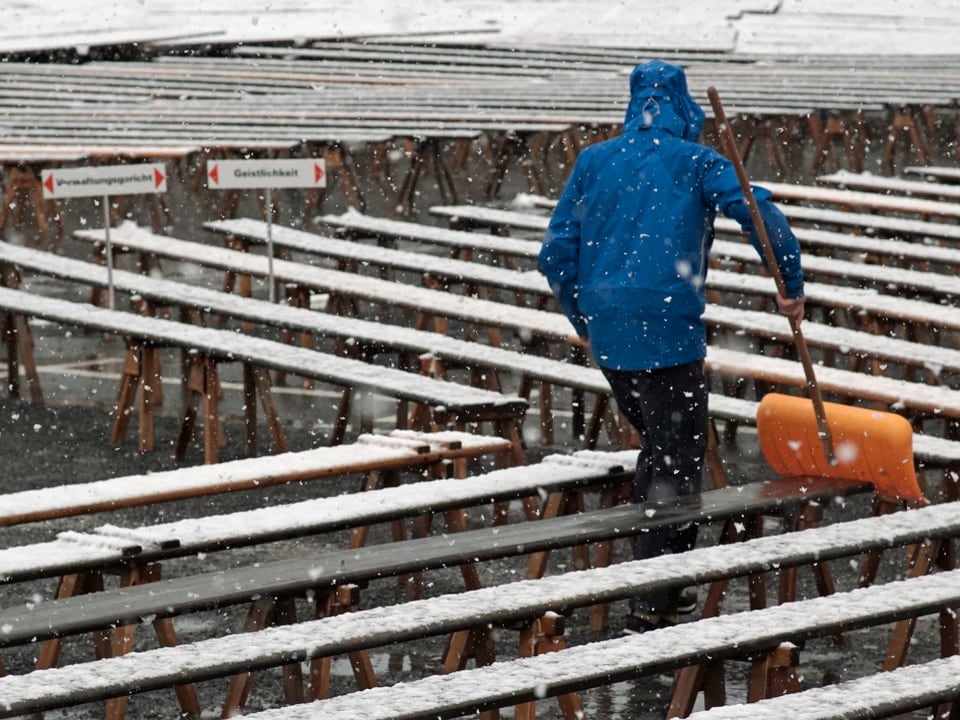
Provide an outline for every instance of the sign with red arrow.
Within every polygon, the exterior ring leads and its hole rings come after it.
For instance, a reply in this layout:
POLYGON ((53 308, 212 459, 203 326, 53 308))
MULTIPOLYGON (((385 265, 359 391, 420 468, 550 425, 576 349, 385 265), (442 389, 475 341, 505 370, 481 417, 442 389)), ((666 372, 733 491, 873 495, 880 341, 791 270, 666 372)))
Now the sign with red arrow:
POLYGON ((44 199, 58 199, 74 197, 107 196, 138 194, 163 193, 167 191, 167 175, 165 165, 161 163, 145 164, 63 168, 43 170, 41 178, 44 199))
POLYGON ((308 188, 321 188, 326 186, 326 175, 325 164, 322 159, 257 159, 253 160, 230 160, 208 161, 207 166, 208 188, 213 189, 308 188))

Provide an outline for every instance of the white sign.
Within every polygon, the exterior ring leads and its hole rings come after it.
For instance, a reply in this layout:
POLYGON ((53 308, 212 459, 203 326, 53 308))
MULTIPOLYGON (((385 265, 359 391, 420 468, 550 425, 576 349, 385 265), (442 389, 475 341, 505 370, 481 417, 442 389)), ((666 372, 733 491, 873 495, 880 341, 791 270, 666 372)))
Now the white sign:
POLYGON ((65 168, 44 170, 41 177, 44 199, 55 199, 75 197, 106 196, 137 194, 162 193, 167 191, 167 176, 164 163, 148 164, 65 168))
POLYGON ((207 163, 208 186, 212 189, 239 189, 312 187, 317 188, 326 186, 325 162, 321 159, 259 159, 255 160, 227 160, 211 161, 207 163))

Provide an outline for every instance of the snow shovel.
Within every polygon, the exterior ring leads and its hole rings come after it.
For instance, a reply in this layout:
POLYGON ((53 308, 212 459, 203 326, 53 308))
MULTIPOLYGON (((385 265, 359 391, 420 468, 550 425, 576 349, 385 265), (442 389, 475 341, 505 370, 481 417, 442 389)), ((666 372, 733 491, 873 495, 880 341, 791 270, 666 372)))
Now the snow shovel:
MULTIPOLYGON (((814 374, 813 364, 797 318, 790 321, 794 343, 804 369, 810 400, 774 393, 765 396, 758 411, 758 433, 762 452, 773 470, 781 474, 791 476, 815 476, 871 482, 879 495, 911 502, 925 502, 916 478, 912 447, 912 428, 905 418, 894 413, 884 413, 868 409, 829 403, 830 420, 814 374)), ((728 157, 734 164, 768 268, 773 276, 779 293, 786 297, 786 287, 732 132, 715 87, 707 89, 719 135, 728 157)))

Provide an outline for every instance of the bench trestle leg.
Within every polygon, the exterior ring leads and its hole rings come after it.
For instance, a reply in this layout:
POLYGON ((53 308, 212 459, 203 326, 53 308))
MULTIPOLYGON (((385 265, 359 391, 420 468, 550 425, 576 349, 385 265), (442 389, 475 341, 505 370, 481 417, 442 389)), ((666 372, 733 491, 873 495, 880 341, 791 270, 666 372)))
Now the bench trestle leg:
MULTIPOLYGON (((357 585, 347 584, 317 596, 315 618, 327 617, 355 611, 359 604, 359 589, 357 585)), ((330 681, 332 658, 327 656, 312 659, 310 666, 309 685, 307 691, 307 697, 309 701, 324 699, 330 696, 330 681)), ((376 676, 368 653, 365 649, 348 653, 349 661, 353 672, 357 688, 361 690, 369 689, 377 686, 376 676)))

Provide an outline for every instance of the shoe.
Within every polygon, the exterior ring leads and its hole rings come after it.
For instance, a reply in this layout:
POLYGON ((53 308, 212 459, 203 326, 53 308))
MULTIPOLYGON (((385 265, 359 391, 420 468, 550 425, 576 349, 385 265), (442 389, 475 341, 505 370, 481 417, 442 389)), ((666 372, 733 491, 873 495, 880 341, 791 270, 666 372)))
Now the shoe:
POLYGON ((655 630, 673 626, 678 624, 679 618, 674 614, 668 614, 662 615, 637 612, 632 612, 626 616, 624 630, 624 634, 635 635, 655 630))
POLYGON ((696 587, 693 586, 682 589, 678 595, 676 608, 676 612, 681 615, 685 614, 689 614, 695 611, 698 605, 698 591, 696 587))

